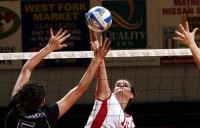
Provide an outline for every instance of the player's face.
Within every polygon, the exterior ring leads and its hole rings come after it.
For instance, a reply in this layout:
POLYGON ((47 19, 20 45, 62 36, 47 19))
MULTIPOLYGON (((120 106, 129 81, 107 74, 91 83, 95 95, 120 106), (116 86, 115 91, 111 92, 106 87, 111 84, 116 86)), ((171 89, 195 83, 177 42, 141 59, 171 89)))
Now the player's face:
POLYGON ((115 94, 120 93, 124 93, 122 94, 128 98, 132 98, 131 87, 130 83, 126 80, 118 80, 115 85, 114 92, 115 94))

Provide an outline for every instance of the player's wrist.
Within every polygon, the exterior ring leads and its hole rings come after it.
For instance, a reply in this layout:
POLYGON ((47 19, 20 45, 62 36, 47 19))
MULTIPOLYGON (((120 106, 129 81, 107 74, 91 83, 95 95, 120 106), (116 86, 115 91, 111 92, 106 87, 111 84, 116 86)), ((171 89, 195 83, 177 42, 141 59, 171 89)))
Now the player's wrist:
POLYGON ((54 50, 49 43, 46 47, 46 49, 50 51, 50 52, 54 51, 54 50))
POLYGON ((98 58, 100 57, 95 56, 93 59, 95 62, 100 63, 102 59, 98 58))
POLYGON ((189 48, 193 48, 197 47, 197 44, 194 42, 190 43, 188 46, 189 48))

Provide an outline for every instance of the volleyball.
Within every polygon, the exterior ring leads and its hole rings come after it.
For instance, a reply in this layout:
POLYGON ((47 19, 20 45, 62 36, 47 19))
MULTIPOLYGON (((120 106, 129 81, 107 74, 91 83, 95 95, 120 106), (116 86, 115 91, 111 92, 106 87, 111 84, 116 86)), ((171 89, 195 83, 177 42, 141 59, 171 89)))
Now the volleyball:
POLYGON ((112 22, 112 16, 109 10, 104 7, 100 6, 96 6, 96 7, 91 8, 86 15, 86 21, 87 25, 89 28, 90 29, 97 32, 101 32, 105 31, 111 26, 112 22))

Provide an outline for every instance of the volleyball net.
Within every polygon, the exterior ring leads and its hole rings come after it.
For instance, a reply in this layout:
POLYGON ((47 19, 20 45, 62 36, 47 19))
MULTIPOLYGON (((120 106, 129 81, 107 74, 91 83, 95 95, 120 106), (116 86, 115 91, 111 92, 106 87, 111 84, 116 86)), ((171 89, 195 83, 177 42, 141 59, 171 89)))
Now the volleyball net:
MULTIPOLYGON (((180 127, 184 126, 189 127, 196 127, 200 126, 198 120, 200 116, 199 106, 200 94, 200 73, 195 63, 190 50, 186 48, 187 49, 158 49, 124 50, 111 50, 107 55, 105 59, 107 70, 109 84, 112 90, 115 81, 122 78, 130 80, 135 85, 137 96, 134 101, 128 109, 133 116, 136 126, 141 127, 180 127)), ((43 61, 33 72, 31 76, 31 80, 36 80, 41 82, 45 85, 47 94, 46 98, 48 103, 52 103, 57 101, 63 97, 69 90, 76 86, 85 72, 89 64, 91 59, 94 56, 92 51, 59 51, 50 53, 43 61)), ((9 105, 8 104, 13 87, 16 81, 22 66, 26 60, 32 57, 37 52, 28 52, 24 53, 0 53, 0 66, 1 70, 0 75, 0 103, 1 107, 9 105)), ((95 96, 96 77, 94 77, 93 81, 86 92, 66 114, 58 123, 58 127, 84 127, 92 108, 95 96), (75 123, 78 119, 80 123, 75 123)), ((1 114, 1 120, 5 120, 5 116, 1 114)))
MULTIPOLYGON (((189 49, 145 49, 143 50, 113 50, 108 53, 106 57, 143 57, 164 56, 191 56, 191 53, 189 49)), ((63 59, 70 58, 92 58, 93 56, 93 51, 71 51, 69 52, 54 52, 49 54, 45 59, 54 59, 65 58, 63 59)), ((0 60, 19 60, 28 59, 33 56, 37 52, 27 52, 23 53, 1 53, 0 56, 0 60)))

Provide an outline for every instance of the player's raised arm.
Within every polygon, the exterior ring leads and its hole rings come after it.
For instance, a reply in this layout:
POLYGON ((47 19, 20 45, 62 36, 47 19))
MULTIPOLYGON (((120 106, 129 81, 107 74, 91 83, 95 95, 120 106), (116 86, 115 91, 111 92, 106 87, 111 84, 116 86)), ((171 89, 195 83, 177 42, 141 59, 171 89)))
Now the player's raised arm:
MULTIPOLYGON (((96 91, 95 96, 96 94, 96 98, 103 100, 108 98, 111 92, 111 90, 108 83, 107 73, 105 65, 105 61, 103 59, 100 64, 96 74, 97 76, 97 80, 96 91)), ((98 47, 103 45, 104 44, 106 43, 104 42, 109 42, 108 38, 105 39, 103 44, 102 38, 101 34, 98 39, 98 37, 97 32, 90 30, 89 29, 90 37, 90 42, 92 42, 95 46, 95 48, 99 48, 98 47)))
POLYGON ((178 36, 174 37, 175 40, 179 40, 181 41, 190 48, 191 52, 196 63, 199 69, 200 69, 200 53, 199 49, 196 44, 195 41, 195 33, 197 32, 198 28, 195 28, 191 33, 189 30, 189 26, 187 20, 186 23, 185 29, 182 24, 179 24, 179 25, 181 32, 175 31, 175 34, 178 36))
MULTIPOLYGON (((57 102, 59 109, 59 117, 61 117, 77 100, 81 97, 88 87, 92 80, 99 66, 99 64, 104 58, 109 51, 110 49, 110 42, 104 42, 104 44, 100 47, 94 50, 94 57, 91 62, 88 68, 78 84, 78 85, 68 92, 61 100, 57 102)), ((94 48, 94 45, 91 46, 94 48)))
POLYGON ((42 60, 43 59, 50 53, 55 50, 58 50, 68 46, 66 44, 62 44, 70 35, 71 34, 67 34, 67 30, 66 30, 62 32, 62 28, 58 31, 56 35, 53 34, 53 31, 51 27, 50 29, 50 38, 48 44, 42 49, 32 57, 24 64, 22 68, 19 76, 15 85, 12 94, 12 98, 16 93, 25 83, 29 81, 31 74, 33 70, 42 60))

